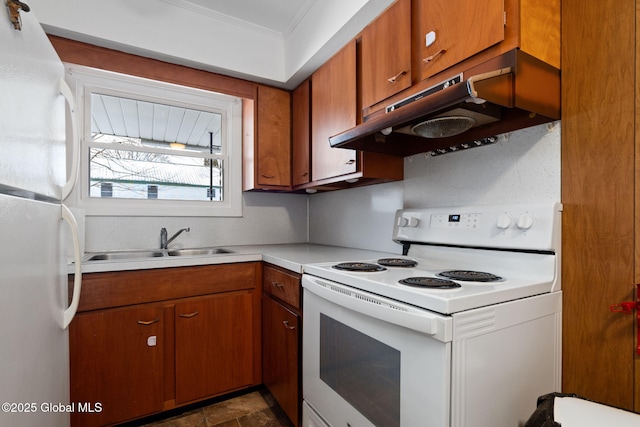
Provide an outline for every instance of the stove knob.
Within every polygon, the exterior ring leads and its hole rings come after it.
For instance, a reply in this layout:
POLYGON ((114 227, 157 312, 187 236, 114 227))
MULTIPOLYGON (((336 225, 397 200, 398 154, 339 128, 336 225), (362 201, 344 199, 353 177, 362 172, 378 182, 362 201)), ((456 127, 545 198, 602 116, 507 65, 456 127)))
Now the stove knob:
POLYGON ((521 214, 523 215, 520 215, 517 221, 517 227, 523 230, 527 230, 531 228, 533 224, 533 218, 530 216, 526 214, 521 214))
POLYGON ((497 227, 500 229, 508 229, 511 225, 512 221, 510 216, 503 214, 498 217, 497 222, 497 227))
POLYGON ((410 217, 408 222, 408 226, 411 227, 417 227, 419 224, 419 219, 415 217, 410 217))
POLYGON ((400 227, 405 227, 409 224, 409 220, 407 218, 403 217, 398 217, 397 222, 397 226, 400 227))

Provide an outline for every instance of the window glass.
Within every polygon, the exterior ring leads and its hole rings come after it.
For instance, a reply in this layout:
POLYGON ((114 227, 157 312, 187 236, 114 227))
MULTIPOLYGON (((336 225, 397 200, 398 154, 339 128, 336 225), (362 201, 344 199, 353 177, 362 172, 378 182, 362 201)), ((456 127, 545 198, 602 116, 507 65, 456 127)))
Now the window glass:
POLYGON ((81 151, 81 181, 74 192, 79 205, 85 208, 88 215, 144 215, 241 216, 242 155, 241 150, 241 100, 231 96, 84 67, 68 65, 67 70, 79 104, 81 151))
POLYGON ((324 314, 320 314, 320 379, 347 401, 374 425, 391 427, 400 426, 400 381, 401 355, 398 350, 331 318, 324 314))

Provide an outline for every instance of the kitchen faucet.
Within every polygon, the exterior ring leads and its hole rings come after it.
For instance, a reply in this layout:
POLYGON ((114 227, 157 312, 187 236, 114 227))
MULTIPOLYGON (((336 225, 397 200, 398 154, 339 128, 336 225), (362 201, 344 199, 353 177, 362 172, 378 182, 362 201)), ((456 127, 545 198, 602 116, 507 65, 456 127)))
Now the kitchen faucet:
POLYGON ((176 232, 173 236, 168 239, 167 238, 167 231, 165 227, 161 228, 160 237, 160 248, 163 249, 167 249, 167 246, 183 232, 189 232, 191 228, 183 228, 176 232))

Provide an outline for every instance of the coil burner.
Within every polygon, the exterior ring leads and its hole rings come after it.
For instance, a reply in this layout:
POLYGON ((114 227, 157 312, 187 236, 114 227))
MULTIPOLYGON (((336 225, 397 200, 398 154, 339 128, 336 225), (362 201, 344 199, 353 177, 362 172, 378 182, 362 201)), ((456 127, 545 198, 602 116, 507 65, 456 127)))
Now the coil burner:
POLYGON ((337 264, 332 266, 332 268, 345 271, 360 272, 374 272, 385 271, 386 268, 377 264, 370 263, 356 262, 348 262, 344 263, 337 264))
POLYGON ((461 285, 450 280, 436 278, 430 277, 412 277, 400 280, 399 283, 411 286, 424 288, 431 289, 451 289, 460 288, 461 285))
POLYGON ((377 261, 379 265, 390 267, 414 267, 417 265, 417 261, 411 259, 401 258, 382 258, 377 261))
POLYGON ((472 271, 460 270, 451 270, 449 271, 445 271, 437 274, 438 276, 447 278, 448 279, 464 281, 489 282, 502 281, 502 277, 497 276, 493 274, 485 272, 472 271))

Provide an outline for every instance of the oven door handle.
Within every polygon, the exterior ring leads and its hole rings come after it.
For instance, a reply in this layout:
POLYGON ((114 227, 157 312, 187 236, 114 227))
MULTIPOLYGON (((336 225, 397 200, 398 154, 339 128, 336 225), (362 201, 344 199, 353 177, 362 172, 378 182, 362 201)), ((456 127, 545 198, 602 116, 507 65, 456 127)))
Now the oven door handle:
POLYGON ((307 275, 303 275, 302 285, 305 289, 330 302, 345 308, 373 318, 410 329, 430 336, 444 342, 450 341, 452 334, 452 322, 450 316, 445 316, 376 295, 372 294, 333 282, 320 279, 307 275))

